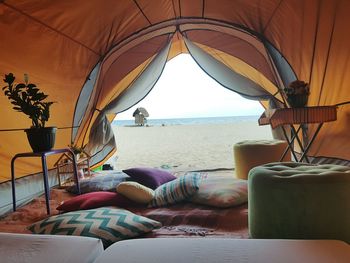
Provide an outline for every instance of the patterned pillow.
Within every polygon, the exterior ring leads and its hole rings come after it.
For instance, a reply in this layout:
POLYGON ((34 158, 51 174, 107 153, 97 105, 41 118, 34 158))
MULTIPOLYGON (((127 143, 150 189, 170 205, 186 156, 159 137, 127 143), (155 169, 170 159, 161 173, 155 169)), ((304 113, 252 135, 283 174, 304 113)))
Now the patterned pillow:
POLYGON ((161 227, 161 223, 135 214, 127 210, 110 208, 97 208, 99 209, 84 210, 62 214, 50 217, 35 223, 27 228, 33 233, 40 234, 65 235, 84 236, 98 238, 102 240, 104 247, 108 247, 113 243, 125 239, 132 238, 151 231, 156 228, 161 227))
POLYGON ((161 169, 151 168, 145 168, 141 167, 139 168, 134 168, 123 170, 126 174, 130 176, 133 180, 145 186, 154 190, 155 189, 161 185, 168 182, 176 179, 176 177, 167 171, 161 169))
POLYGON ((116 189, 117 193, 118 193, 135 202, 143 204, 147 204, 153 199, 154 195, 154 190, 151 189, 147 187, 136 182, 123 182, 118 185, 116 189))
POLYGON ((191 197, 199 188, 199 184, 201 177, 199 173, 189 173, 174 180, 170 182, 164 184, 160 186, 155 190, 155 194, 153 199, 150 204, 151 207, 157 207, 172 204, 183 201, 191 197))
POLYGON ((199 190, 191 197, 191 202, 201 204, 217 207, 224 208, 230 207, 242 204, 247 202, 248 197, 247 180, 242 180, 236 179, 230 176, 226 176, 212 175, 202 179, 199 186, 199 190))
MULTIPOLYGON (((107 174, 103 175, 103 174, 90 178, 81 180, 80 183, 81 194, 92 192, 103 191, 111 191, 115 192, 115 189, 118 184, 122 182, 132 180, 129 176, 122 172, 114 172, 111 174, 107 174)), ((74 194, 77 194, 76 187, 74 184, 73 186, 67 187, 66 190, 67 191, 74 194)))

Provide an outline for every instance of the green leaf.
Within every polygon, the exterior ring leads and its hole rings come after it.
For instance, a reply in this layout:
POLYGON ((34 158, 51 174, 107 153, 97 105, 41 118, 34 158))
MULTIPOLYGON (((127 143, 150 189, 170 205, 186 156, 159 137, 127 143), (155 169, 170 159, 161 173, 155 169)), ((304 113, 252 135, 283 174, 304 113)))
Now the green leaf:
POLYGON ((22 92, 21 95, 22 95, 22 99, 25 100, 27 99, 27 93, 26 92, 22 92))
POLYGON ((18 84, 17 84, 15 88, 17 89, 15 90, 19 90, 25 88, 25 84, 24 83, 20 83, 18 84))
POLYGON ((10 73, 6 75, 5 73, 5 77, 4 82, 8 83, 10 85, 14 82, 15 78, 13 74, 14 73, 10 73))
POLYGON ((34 87, 38 87, 34 84, 30 83, 26 86, 30 89, 33 89, 34 87))

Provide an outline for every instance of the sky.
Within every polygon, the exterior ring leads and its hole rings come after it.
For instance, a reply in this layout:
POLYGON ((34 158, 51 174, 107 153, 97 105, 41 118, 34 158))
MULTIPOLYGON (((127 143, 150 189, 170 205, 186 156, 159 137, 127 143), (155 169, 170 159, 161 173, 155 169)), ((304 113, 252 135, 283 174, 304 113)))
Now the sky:
POLYGON ((140 102, 128 110, 117 115, 116 120, 122 120, 133 119, 132 115, 137 107, 143 107, 148 111, 149 115, 148 119, 194 118, 199 117, 243 116, 252 115, 260 115, 264 111, 259 102, 246 99, 235 93, 223 87, 205 73, 188 54, 182 54, 168 61, 160 78, 150 93, 140 102))

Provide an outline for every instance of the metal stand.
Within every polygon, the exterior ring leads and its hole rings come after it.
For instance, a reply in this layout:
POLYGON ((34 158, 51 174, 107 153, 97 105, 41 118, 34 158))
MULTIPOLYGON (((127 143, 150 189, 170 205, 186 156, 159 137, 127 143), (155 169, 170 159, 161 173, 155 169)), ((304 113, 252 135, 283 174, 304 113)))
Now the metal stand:
POLYGON ((312 107, 295 108, 291 108, 275 109, 267 110, 263 113, 259 119, 259 125, 271 125, 272 128, 281 127, 283 132, 284 137, 288 144, 288 146, 280 159, 281 162, 289 150, 290 149, 293 156, 296 162, 301 162, 305 159, 306 162, 310 162, 307 154, 310 148, 322 127, 324 122, 329 122, 337 120, 337 106, 314 106, 312 107), (318 124, 317 128, 311 137, 310 142, 309 140, 304 148, 298 134, 302 130, 302 124, 318 124), (301 151, 301 156, 299 160, 298 159, 295 151, 294 150, 294 141, 296 140, 301 151), (291 128, 292 135, 290 139, 283 125, 289 125, 291 128), (295 129, 294 125, 299 125, 298 129, 295 129))
POLYGON ((73 171, 76 185, 78 194, 80 194, 80 188, 78 176, 77 171, 77 166, 75 156, 73 152, 69 149, 58 149, 54 150, 47 151, 34 153, 33 152, 25 153, 19 153, 14 156, 11 161, 11 173, 12 191, 13 207, 13 211, 16 211, 16 203, 15 180, 15 170, 14 163, 17 158, 34 157, 41 157, 43 177, 44 182, 45 194, 46 206, 48 216, 50 213, 50 206, 49 202, 50 198, 50 189, 48 181, 48 171, 46 159, 48 156, 56 154, 67 153, 71 155, 72 157, 73 171))

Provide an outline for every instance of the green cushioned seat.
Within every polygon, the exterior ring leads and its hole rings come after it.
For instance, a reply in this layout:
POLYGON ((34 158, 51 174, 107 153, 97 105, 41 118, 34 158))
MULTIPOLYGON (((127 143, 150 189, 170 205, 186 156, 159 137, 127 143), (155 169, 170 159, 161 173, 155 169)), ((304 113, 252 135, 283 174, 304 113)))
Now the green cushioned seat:
POLYGON ((248 178, 249 227, 250 237, 255 238, 296 239, 337 239, 350 243, 350 167, 337 165, 314 165, 302 163, 271 163, 253 168, 249 173, 248 178))

